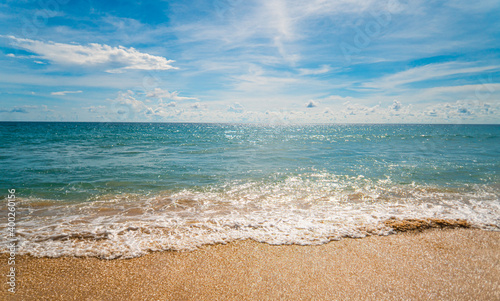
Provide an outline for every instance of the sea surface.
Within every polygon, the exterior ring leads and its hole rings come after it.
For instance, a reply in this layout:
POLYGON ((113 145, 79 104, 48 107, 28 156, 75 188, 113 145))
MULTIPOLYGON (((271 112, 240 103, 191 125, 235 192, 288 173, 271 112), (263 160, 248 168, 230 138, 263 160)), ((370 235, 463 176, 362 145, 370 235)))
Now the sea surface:
MULTIPOLYGON (((151 251, 168 250, 192 250, 204 244, 224 243, 240 239, 251 239, 272 244, 320 244, 345 237, 362 237, 368 235, 387 235, 393 231, 382 223, 390 218, 436 218, 465 219, 475 227, 498 231, 500 227, 500 125, 260 125, 224 124, 0 122, 0 159, 2 171, 0 177, 0 231, 7 238, 8 189, 15 189, 17 254, 55 257, 64 255, 95 256, 108 259, 138 257, 151 251)), ((0 251, 7 251, 7 240, 1 240, 0 251)))

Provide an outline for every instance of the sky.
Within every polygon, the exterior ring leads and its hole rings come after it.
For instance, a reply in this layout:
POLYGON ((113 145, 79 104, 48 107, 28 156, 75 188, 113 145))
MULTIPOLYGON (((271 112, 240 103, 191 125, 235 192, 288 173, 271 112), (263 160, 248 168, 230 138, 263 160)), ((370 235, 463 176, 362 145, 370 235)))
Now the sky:
POLYGON ((0 121, 189 122, 222 122, 284 124, 307 123, 500 123, 500 0, 469 1, 371 0, 281 0, 149 1, 43 0, 37 1, 0 1, 0 121))

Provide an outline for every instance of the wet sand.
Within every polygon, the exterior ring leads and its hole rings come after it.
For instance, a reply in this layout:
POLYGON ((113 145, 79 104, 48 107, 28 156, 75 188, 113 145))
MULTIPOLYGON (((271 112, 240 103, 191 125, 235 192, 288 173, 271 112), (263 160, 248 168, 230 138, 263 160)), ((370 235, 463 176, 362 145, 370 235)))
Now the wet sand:
MULTIPOLYGON (((224 245, 211 245, 192 252, 160 252, 129 260, 103 260, 95 258, 37 258, 22 256, 16 259, 16 276, 17 292, 13 294, 7 292, 6 277, 2 280, 3 288, 0 294, 0 300, 500 300, 500 232, 491 232, 474 229, 431 229, 420 232, 412 231, 384 237, 375 236, 359 239, 345 239, 318 246, 273 246, 252 241, 239 241, 224 245)), ((3 276, 7 271, 7 257, 2 254, 0 266, 3 276)))

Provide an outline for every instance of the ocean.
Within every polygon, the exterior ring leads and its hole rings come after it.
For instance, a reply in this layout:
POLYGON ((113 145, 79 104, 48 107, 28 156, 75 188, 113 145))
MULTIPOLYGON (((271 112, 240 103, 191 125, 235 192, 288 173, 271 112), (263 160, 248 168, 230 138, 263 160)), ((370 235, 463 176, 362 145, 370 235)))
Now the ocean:
MULTIPOLYGON (((495 231, 500 230, 500 125, 350 125, 260 125, 238 124, 120 123, 12 122, 0 122, 0 159, 2 170, 0 177, 1 219, 0 230, 6 238, 10 232, 7 221, 9 189, 15 189, 15 233, 18 254, 54 257, 67 255, 100 257, 109 259, 138 257, 152 251, 173 250, 193 250, 203 245, 249 239, 272 244, 321 244, 346 237, 359 237, 394 233, 383 222, 389 219, 428 218, 463 219, 475 227, 495 231)), ((8 251, 8 240, 1 240, 0 251, 8 251)))

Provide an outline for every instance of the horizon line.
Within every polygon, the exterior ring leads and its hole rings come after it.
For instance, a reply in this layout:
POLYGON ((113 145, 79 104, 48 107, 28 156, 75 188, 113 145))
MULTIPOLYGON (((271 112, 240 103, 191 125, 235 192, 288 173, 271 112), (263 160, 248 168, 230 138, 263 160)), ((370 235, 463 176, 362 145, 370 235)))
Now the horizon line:
POLYGON ((0 120, 0 123, 102 123, 131 124, 215 124, 238 125, 261 125, 284 126, 316 125, 500 125, 500 123, 389 123, 367 123, 357 122, 335 123, 277 123, 255 122, 200 122, 178 121, 4 121, 0 120))

